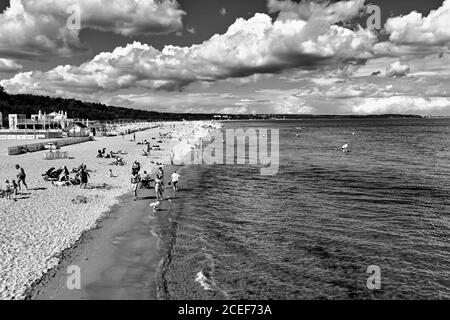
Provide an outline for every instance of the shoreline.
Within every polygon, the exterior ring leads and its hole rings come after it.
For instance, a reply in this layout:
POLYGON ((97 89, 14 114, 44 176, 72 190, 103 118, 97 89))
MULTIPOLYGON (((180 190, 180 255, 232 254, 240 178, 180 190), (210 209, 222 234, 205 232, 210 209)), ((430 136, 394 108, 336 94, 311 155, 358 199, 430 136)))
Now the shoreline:
MULTIPOLYGON (((157 299, 157 274, 163 258, 161 250, 161 240, 157 233, 158 223, 158 218, 148 206, 149 200, 155 199, 153 189, 140 189, 141 193, 140 198, 136 201, 132 201, 133 195, 129 193, 120 197, 120 203, 113 206, 110 212, 100 219, 95 227, 83 233, 76 243, 62 252, 59 263, 31 286, 26 292, 26 300, 52 300, 121 299, 157 299), (67 272, 68 266, 80 266, 81 289, 68 289, 66 284, 70 275, 67 272), (129 232, 134 233, 137 228, 141 228, 143 223, 148 230, 145 234, 145 239, 141 237, 130 239, 129 232), (137 258, 125 262, 121 260, 125 250, 129 251, 130 247, 137 258), (136 274, 134 269, 140 269, 140 274, 136 274), (138 250, 144 251, 136 254, 138 250)), ((163 205, 161 212, 165 212, 167 205, 163 205)), ((131 238, 135 235, 131 234, 131 238)))
MULTIPOLYGON (((170 186, 165 186, 165 199, 161 203, 160 210, 156 213, 149 207, 149 203, 156 200, 153 189, 140 189, 139 199, 134 202, 132 192, 119 197, 119 203, 113 206, 109 212, 99 219, 95 227, 84 232, 74 245, 64 250, 61 254, 58 264, 46 273, 25 291, 25 300, 96 300, 100 299, 123 300, 133 299, 158 300, 169 298, 163 287, 165 282, 164 275, 165 269, 170 263, 170 254, 172 250, 173 239, 162 234, 167 233, 173 236, 173 213, 176 208, 175 200, 184 198, 180 193, 174 194, 170 186), (67 282, 70 276, 67 271, 70 266, 80 266, 81 284, 81 289, 67 289, 67 282), (129 261, 123 261, 123 256, 132 251, 129 261)), ((183 174, 187 167, 165 165, 166 174, 170 175, 175 169, 183 174)))

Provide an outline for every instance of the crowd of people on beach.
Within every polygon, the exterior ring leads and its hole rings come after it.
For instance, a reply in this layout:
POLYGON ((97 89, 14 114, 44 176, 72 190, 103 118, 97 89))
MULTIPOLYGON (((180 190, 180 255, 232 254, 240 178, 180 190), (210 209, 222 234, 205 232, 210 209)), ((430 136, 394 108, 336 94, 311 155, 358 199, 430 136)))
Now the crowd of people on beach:
MULTIPOLYGON (((170 186, 171 185, 174 192, 178 192, 178 184, 180 176, 175 170, 167 182, 165 180, 165 174, 161 162, 149 161, 153 165, 158 166, 156 174, 152 175, 145 171, 141 172, 141 165, 137 160, 132 164, 131 173, 131 182, 134 200, 138 200, 138 189, 143 188, 154 189, 156 197, 157 203, 153 205, 154 211, 158 210, 159 203, 164 200, 164 192, 166 183, 170 186)), ((90 171, 84 163, 77 167, 71 170, 65 165, 56 168, 52 167, 42 174, 44 180, 51 182, 54 187, 79 186, 83 189, 87 188, 90 177, 90 171)), ((17 200, 17 196, 25 187, 28 192, 28 186, 26 182, 26 175, 25 171, 20 165, 16 165, 17 174, 15 179, 7 179, 5 182, 5 189, 0 188, 0 197, 3 198, 17 200)), ((151 139, 159 144, 153 144, 149 141, 145 140, 136 143, 139 145, 145 145, 146 147, 141 154, 150 157, 150 151, 161 151, 159 143, 163 143, 163 139, 172 139, 172 132, 164 133, 159 132, 159 137, 154 137, 151 139)), ((123 155, 128 154, 123 150, 107 152, 106 148, 98 149, 96 158, 112 159, 111 165, 116 165, 125 166, 123 155)), ((170 164, 174 166, 175 153, 173 149, 170 152, 170 164)), ((113 174, 112 169, 108 169, 108 177, 118 177, 113 174)), ((134 132, 131 141, 136 142, 136 135, 134 132)))
MULTIPOLYGON (((164 170, 162 166, 158 167, 157 172, 153 178, 146 172, 148 171, 143 171, 143 174, 140 174, 141 168, 141 164, 136 160, 133 164, 131 170, 131 183, 133 194, 133 199, 135 202, 138 198, 138 190, 142 187, 151 188, 151 184, 153 181, 153 185, 157 202, 150 204, 151 207, 153 207, 153 211, 157 211, 162 200, 164 200, 165 176, 164 170)), ((181 175, 174 171, 170 178, 168 184, 172 186, 174 192, 179 192, 178 183, 181 175)))
POLYGON ((63 166, 57 169, 53 167, 48 170, 42 175, 44 180, 52 182, 53 185, 58 187, 79 185, 81 188, 86 189, 90 175, 86 165, 82 163, 79 167, 73 168, 70 172, 67 166, 63 166))

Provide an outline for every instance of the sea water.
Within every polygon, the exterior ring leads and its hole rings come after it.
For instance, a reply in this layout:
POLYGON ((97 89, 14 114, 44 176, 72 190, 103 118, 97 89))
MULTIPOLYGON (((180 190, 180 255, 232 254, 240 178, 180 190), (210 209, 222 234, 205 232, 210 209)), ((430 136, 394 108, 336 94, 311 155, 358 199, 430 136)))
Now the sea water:
POLYGON ((313 119, 298 121, 259 121, 225 122, 224 129, 270 128, 279 130, 279 169, 276 175, 264 176, 255 165, 192 165, 181 168, 180 193, 172 200, 171 221, 164 239, 167 250, 160 277, 161 297, 170 299, 359 299, 450 298, 450 119, 313 119), (373 267, 378 270, 379 287, 370 286, 373 267), (350 152, 344 153, 340 148, 348 143, 350 152))

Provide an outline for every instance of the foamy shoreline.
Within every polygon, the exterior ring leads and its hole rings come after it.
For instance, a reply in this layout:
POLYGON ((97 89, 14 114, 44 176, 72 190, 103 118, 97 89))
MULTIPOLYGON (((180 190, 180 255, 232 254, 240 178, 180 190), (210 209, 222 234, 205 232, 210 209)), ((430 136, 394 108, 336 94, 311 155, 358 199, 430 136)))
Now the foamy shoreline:
POLYGON ((170 162, 170 150, 175 149, 175 155, 181 157, 181 152, 190 152, 190 147, 199 139, 209 134, 208 126, 218 127, 217 123, 201 121, 197 122, 162 123, 162 127, 136 133, 136 142, 146 139, 153 145, 160 145, 162 151, 152 151, 150 159, 141 155, 142 150, 146 148, 131 141, 132 135, 121 137, 101 137, 92 142, 69 146, 63 148, 74 159, 56 160, 43 160, 43 152, 14 156, 6 156, 6 146, 21 142, 0 141, 0 177, 3 186, 5 179, 15 179, 16 173, 14 167, 16 163, 24 167, 27 173, 27 181, 31 190, 29 194, 22 197, 17 202, 0 199, 0 265, 0 299, 22 299, 27 288, 58 263, 60 253, 74 244, 84 232, 95 227, 100 218, 106 215, 112 206, 118 202, 118 197, 130 191, 130 168, 133 161, 137 160, 141 163, 142 169, 152 173, 157 166, 149 161, 166 164, 170 162), (41 174, 49 168, 65 165, 70 169, 83 163, 92 171, 90 185, 94 187, 105 183, 111 189, 81 189, 77 186, 67 187, 55 187, 49 182, 43 180, 41 174), (115 151, 124 150, 129 154, 123 155, 126 165, 122 167, 110 166, 111 159, 96 159, 97 150, 103 148, 115 151), (159 134, 172 133, 172 139, 160 139, 159 134), (84 197, 88 203, 80 203, 72 201, 84 197), (108 174, 110 167, 117 177, 112 179, 108 174))

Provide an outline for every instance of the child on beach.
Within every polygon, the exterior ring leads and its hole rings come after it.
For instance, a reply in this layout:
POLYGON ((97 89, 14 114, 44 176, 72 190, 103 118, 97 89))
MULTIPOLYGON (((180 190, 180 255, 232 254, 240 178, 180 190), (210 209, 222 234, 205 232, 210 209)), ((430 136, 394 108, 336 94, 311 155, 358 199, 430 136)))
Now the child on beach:
POLYGON ((10 200, 11 199, 11 195, 13 191, 13 188, 8 179, 7 181, 6 179, 5 184, 5 194, 6 192, 5 196, 7 200, 10 200))
POLYGON ((159 209, 160 202, 159 200, 154 203, 151 203, 149 206, 153 208, 153 212, 157 212, 159 209))
POLYGON ((14 195, 14 199, 16 199, 18 193, 18 189, 19 187, 15 180, 12 180, 12 191, 14 195))

